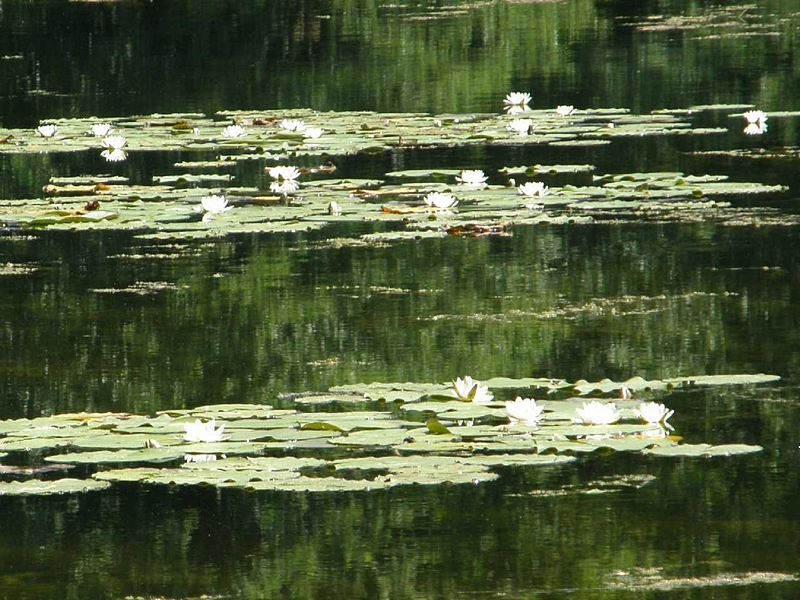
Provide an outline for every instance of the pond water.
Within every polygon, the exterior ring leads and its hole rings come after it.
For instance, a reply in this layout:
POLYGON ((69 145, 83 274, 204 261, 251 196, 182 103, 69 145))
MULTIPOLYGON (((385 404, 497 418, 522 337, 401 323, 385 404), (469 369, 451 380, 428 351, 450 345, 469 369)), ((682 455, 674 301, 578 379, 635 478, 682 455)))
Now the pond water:
MULTIPOLYGON (((589 224, 518 225, 501 236, 424 238, 378 244, 347 243, 368 232, 393 230, 392 224, 353 221, 306 232, 234 235, 183 243, 144 238, 131 231, 3 228, 0 244, 0 420, 86 411, 144 414, 227 402, 294 407, 291 394, 367 382, 446 382, 468 374, 478 379, 540 377, 590 381, 753 373, 779 374, 780 381, 757 385, 678 389, 653 397, 676 411, 669 423, 689 443, 758 445, 762 452, 728 457, 662 457, 602 451, 549 467, 501 467, 499 479, 476 484, 403 486, 372 491, 317 493, 123 484, 92 493, 0 498, 0 599, 244 598, 800 598, 800 230, 797 225, 798 116, 771 117, 767 133, 747 137, 732 109, 699 114, 693 126, 726 127, 718 136, 638 138, 601 147, 481 146, 416 150, 334 158, 339 177, 380 178, 388 171, 420 168, 485 169, 492 183, 504 184, 503 165, 593 164, 597 173, 665 172, 725 175, 736 181, 789 186, 788 193, 727 198, 743 218, 618 217, 606 212, 589 224), (761 151, 759 159, 729 152, 761 151)), ((692 0, 517 2, 242 1, 238 2, 85 2, 0 0, 0 127, 29 129, 48 119, 272 109, 445 113, 500 113, 506 92, 530 91, 531 107, 626 108, 635 113, 716 104, 752 105, 768 112, 799 110, 800 16, 795 0, 724 4, 692 0)), ((0 200, 36 198, 51 178, 110 172, 140 182, 175 173, 180 151, 140 153, 112 165, 86 153, 0 154, 0 200)), ((0 465, 40 467, 42 452, 0 460, 0 465)), ((235 177, 258 184, 254 168, 239 164, 235 177)), ((0 472, 0 481, 25 480, 29 475, 0 472)))

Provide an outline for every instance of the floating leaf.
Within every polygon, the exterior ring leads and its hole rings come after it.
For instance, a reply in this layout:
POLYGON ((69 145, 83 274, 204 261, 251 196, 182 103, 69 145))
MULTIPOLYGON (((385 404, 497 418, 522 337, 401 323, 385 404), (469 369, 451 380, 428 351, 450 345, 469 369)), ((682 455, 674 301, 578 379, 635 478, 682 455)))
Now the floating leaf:
POLYGON ((780 377, 776 375, 760 374, 743 374, 735 375, 720 375, 696 376, 681 378, 672 378, 663 380, 669 384, 682 387, 707 386, 736 385, 744 385, 770 383, 779 381, 780 377))
POLYGON ((146 448, 150 446, 156 447, 161 446, 172 446, 183 443, 182 436, 172 435, 158 435, 154 432, 149 435, 145 434, 118 434, 114 433, 107 435, 96 435, 98 434, 73 440, 73 447, 81 449, 99 449, 116 450, 127 449, 132 450, 146 448), (156 442, 159 446, 154 446, 152 442, 156 442))
POLYGON ((577 460, 575 457, 562 455, 522 454, 497 454, 495 455, 488 455, 472 456, 463 460, 469 464, 493 467, 506 466, 551 466, 568 464, 577 460))
POLYGON ((343 433, 346 431, 335 424, 316 421, 313 422, 305 423, 300 426, 300 430, 323 431, 333 431, 343 433))
POLYGON ((686 457, 698 457, 727 456, 739 454, 748 454, 762 451, 763 447, 740 444, 735 444, 714 446, 707 444, 683 444, 671 446, 659 446, 644 450, 644 454, 659 456, 686 457))
POLYGON ((467 404, 463 402, 451 399, 446 401, 406 403, 399 408, 405 413, 423 412, 433 412, 441 417, 453 420, 462 420, 479 419, 492 416, 498 414, 496 410, 491 408, 487 405, 481 404, 467 404))
POLYGON ((100 464, 133 463, 159 463, 172 461, 182 457, 185 451, 174 448, 145 448, 138 450, 128 450, 85 452, 47 456, 44 460, 51 462, 74 464, 100 464))
POLYGON ((329 443, 339 446, 393 446, 402 443, 409 434, 406 430, 389 429, 391 430, 378 430, 360 431, 344 436, 330 439, 329 443))
POLYGON ((429 432, 435 435, 451 434, 451 431, 435 418, 431 418, 426 421, 426 426, 429 432))
POLYGON ((107 482, 91 480, 83 480, 67 478, 44 481, 34 479, 25 481, 0 482, 0 496, 56 495, 62 494, 81 493, 102 490, 108 488, 111 484, 107 482))
POLYGON ((9 451, 26 451, 65 448, 71 446, 73 442, 73 438, 55 437, 25 438, 6 438, 0 441, 0 451, 8 452, 9 451))

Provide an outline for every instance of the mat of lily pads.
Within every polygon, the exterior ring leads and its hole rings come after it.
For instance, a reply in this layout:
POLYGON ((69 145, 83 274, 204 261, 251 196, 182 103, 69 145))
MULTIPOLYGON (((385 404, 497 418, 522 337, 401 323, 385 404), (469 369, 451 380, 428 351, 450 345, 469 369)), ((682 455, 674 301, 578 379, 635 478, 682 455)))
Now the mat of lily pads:
MULTIPOLYGON (((625 109, 587 109, 560 116, 555 110, 528 110, 520 115, 492 114, 437 115, 360 112, 317 112, 305 109, 255 112, 221 112, 212 116, 192 113, 119 118, 104 121, 116 136, 125 137, 125 147, 115 151, 118 162, 142 152, 176 152, 174 170, 135 184, 122 175, 99 174, 53 178, 36 198, 0 200, 0 224, 12 228, 89 229, 132 230, 146 237, 166 239, 214 238, 236 233, 309 231, 336 222, 394 222, 404 229, 384 234, 384 241, 446 235, 505 235, 516 224, 579 224, 616 218, 734 221, 769 219, 769 209, 737 208, 731 200, 747 196, 784 194, 785 186, 731 181, 723 175, 685 175, 679 172, 602 174, 591 164, 512 165, 487 173, 489 184, 472 185, 459 182, 460 169, 446 168, 388 172, 382 179, 337 176, 335 162, 338 157, 417 149, 471 146, 583 145, 593 143, 626 144, 644 137, 681 135, 712 136, 728 132, 728 128, 694 128, 689 115, 720 109, 740 120, 744 107, 710 106, 635 116, 625 109), (200 209, 203 196, 224 195, 229 210, 204 215, 200 209), (431 192, 451 194, 457 204, 447 211, 426 205, 423 198, 431 192), (299 169, 286 180, 272 180, 268 174, 275 166, 295 166, 299 169), (531 180, 549 184, 542 192, 526 196, 516 186, 531 180), (262 167, 263 176, 241 178, 236 165, 262 167), (528 128, 514 129, 521 120, 528 128)), ((49 138, 36 130, 0 129, 0 154, 102 153, 109 151, 92 131, 100 119, 54 119, 49 138)))
POLYGON ((79 413, 0 421, 0 495, 37 495, 88 492, 118 484, 209 485, 225 488, 306 492, 371 491, 406 485, 480 484, 499 478, 497 467, 537 468, 568 464, 596 451, 637 453, 651 457, 682 458, 724 457, 761 451, 759 446, 740 444, 709 445, 699 440, 685 440, 665 422, 643 423, 636 410, 644 400, 669 403, 670 393, 699 387, 757 385, 779 381, 779 376, 759 374, 686 377, 649 381, 636 377, 623 382, 495 377, 477 384, 484 392, 465 402, 455 383, 375 383, 338 386, 325 393, 291 394, 294 407, 278 408, 268 405, 226 404, 162 411, 152 416, 120 413, 79 413), (534 423, 511 420, 505 404, 490 396, 495 392, 542 398, 543 413, 534 423), (577 410, 596 398, 607 404, 613 402, 622 417, 615 423, 591 424, 576 422, 577 410), (211 433, 211 438, 188 441, 190 429, 199 427, 211 433), (316 412, 308 412, 303 398, 317 398, 316 412), (364 410, 354 410, 353 400, 361 397, 364 410))

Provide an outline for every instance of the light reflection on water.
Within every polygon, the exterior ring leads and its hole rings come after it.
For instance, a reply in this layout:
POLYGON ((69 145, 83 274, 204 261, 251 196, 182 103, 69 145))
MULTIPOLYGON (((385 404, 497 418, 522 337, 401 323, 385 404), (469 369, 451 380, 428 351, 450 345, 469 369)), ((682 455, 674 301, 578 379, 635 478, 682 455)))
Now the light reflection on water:
MULTIPOLYGON (((0 599, 222 596, 253 598, 398 598, 507 597, 618 598, 606 585, 645 568, 673 578, 757 571, 800 573, 798 487, 798 233, 785 227, 738 228, 699 223, 517 228, 509 238, 427 240, 382 249, 316 246, 329 233, 277 237, 244 237, 183 249, 151 245, 119 235, 56 233, 25 240, 0 237, 0 264, 33 262, 38 272, 0 277, 0 417, 7 418, 83 410, 143 412, 217 402, 275 402, 276 394, 362 381, 443 381, 458 376, 649 377, 748 372, 778 373, 784 382, 759 389, 678 392, 668 397, 677 433, 690 442, 761 444, 765 452, 751 456, 706 460, 595 456, 555 469, 506 469, 498 482, 477 486, 395 489, 384 492, 310 496, 201 489, 142 489, 132 486, 71 498, 0 498, 0 599), (655 475, 653 484, 612 494, 539 498, 524 494, 624 474, 655 475), (125 288, 144 280, 175 287, 146 295, 92 291, 125 288), (130 258, 130 254, 184 253, 176 259, 130 258)), ((793 37, 692 41, 690 33, 636 34, 615 17, 630 16, 631 3, 494 4, 442 21, 409 20, 420 8, 334 2, 262 3, 253 0, 233 9, 225 3, 115 4, 55 3, 4 2, 0 54, 23 56, 0 62, 2 125, 31 125, 54 116, 308 106, 318 109, 498 111, 505 92, 531 90, 535 105, 624 106, 636 111, 714 102, 753 102, 766 109, 794 109, 798 77, 784 68, 797 53, 793 37)), ((514 164, 587 162, 604 172, 674 170, 723 173, 749 180, 795 184, 793 161, 743 164, 729 158, 692 156, 694 149, 796 145, 796 121, 773 119, 764 139, 747 138, 733 129, 724 139, 644 140, 609 153, 590 150, 494 149, 409 153, 339 161, 339 174, 379 177, 384 171, 438 165, 491 170, 514 164)), ((34 196, 50 176, 107 171, 97 156, 2 157, 0 163, 3 198, 34 196)), ((675 591, 699 598, 782 598, 800 596, 798 583, 675 591)), ((116 168, 138 182, 171 171, 176 155, 135 156, 116 168)), ((695 2, 637 4, 638 12, 694 12, 695 2)), ((789 0, 764 3, 763 14, 791 14, 789 0)), ((236 177, 250 182, 262 175, 244 166, 236 177)), ((334 235, 350 238, 364 228, 341 227, 334 235)), ((710 116, 707 125, 731 125, 727 117, 710 116)))

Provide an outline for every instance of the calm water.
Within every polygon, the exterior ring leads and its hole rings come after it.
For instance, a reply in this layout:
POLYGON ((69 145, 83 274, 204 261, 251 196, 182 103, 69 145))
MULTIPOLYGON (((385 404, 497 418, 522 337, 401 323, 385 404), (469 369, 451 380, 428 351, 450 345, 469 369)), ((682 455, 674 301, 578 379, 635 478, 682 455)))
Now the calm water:
MULTIPOLYGON (((555 469, 508 469, 491 484, 318 496, 195 489, 116 487, 110 492, 59 498, 0 498, 0 599, 186 598, 205 594, 229 598, 683 598, 779 599, 800 597, 800 582, 620 592, 609 587, 652 569, 667 578, 713 577, 722 573, 800 573, 800 265, 800 232, 792 226, 732 227, 713 224, 603 223, 584 227, 516 228, 511 238, 425 240, 382 248, 330 248, 324 239, 364 233, 353 227, 302 235, 243 237, 197 245, 186 251, 114 234, 60 233, 0 237, 0 264, 35 262, 37 272, 0 278, 0 419, 86 410, 141 412, 222 402, 282 403, 276 395, 364 381, 445 381, 459 375, 596 379, 766 372, 783 376, 779 385, 674 393, 668 400, 677 432, 691 442, 760 444, 763 453, 724 460, 649 459, 636 455, 595 456, 555 469), (537 497, 525 493, 629 474, 655 476, 652 484, 614 494, 537 497), (148 295, 103 293, 142 282, 162 282, 167 289, 148 295)), ((317 2, 0 2, 0 120, 4 126, 30 126, 53 117, 246 108, 360 109, 431 112, 498 111, 506 91, 531 91, 534 105, 620 106, 640 111, 713 103, 752 103, 765 110, 796 110, 800 82, 796 3, 774 0, 735 12, 752 36, 718 35, 728 29, 641 32, 630 25, 652 15, 696 17, 726 22, 711 2, 567 0, 554 4, 317 2)), ((727 174, 744 180, 797 185, 796 160, 749 163, 690 156, 694 149, 796 146, 797 119, 771 119, 766 137, 642 141, 614 152, 472 149, 340 161, 341 173, 375 177, 390 169, 432 165, 493 170, 507 164, 590 162, 601 172, 666 171, 727 174)), ((87 157, 0 157, 0 193, 8 199, 34 196, 49 177, 107 170, 87 157)), ((131 157, 121 172, 138 181, 169 172, 176 156, 131 157)), ((796 213, 794 192, 772 205, 796 213)))

